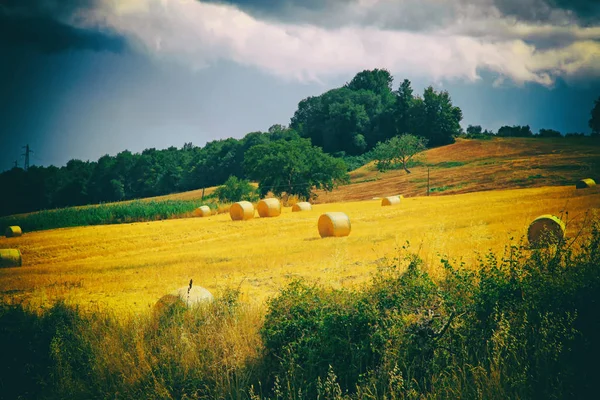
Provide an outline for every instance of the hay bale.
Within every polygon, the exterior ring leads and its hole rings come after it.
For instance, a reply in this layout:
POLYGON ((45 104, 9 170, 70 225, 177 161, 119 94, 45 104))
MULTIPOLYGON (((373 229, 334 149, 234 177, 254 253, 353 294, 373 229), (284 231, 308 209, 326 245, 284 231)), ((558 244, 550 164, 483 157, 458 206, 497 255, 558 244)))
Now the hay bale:
POLYGON ((20 251, 17 249, 0 249, 0 267, 18 267, 22 266, 22 259, 20 251))
POLYGON ((18 237, 22 236, 22 231, 20 227, 18 226, 10 226, 6 228, 5 235, 7 238, 12 237, 18 237))
POLYGON ((198 286, 192 286, 188 293, 189 286, 185 286, 178 289, 171 294, 178 297, 189 308, 193 307, 200 304, 205 303, 212 302, 214 299, 213 295, 206 289, 202 287, 198 286))
POLYGON ((254 218, 254 208, 253 204, 247 201, 242 201, 232 204, 229 211, 232 220, 248 220, 254 218))
POLYGON ((349 236, 351 229, 351 225, 349 217, 345 213, 341 212, 329 212, 321 215, 318 221, 318 227, 319 233, 322 238, 327 237, 338 237, 349 236))
POLYGON ((194 210, 194 216, 199 217, 206 217, 211 215, 212 214, 211 210, 208 206, 204 205, 205 206, 198 207, 198 208, 194 210))
POLYGON ((292 212, 311 211, 312 209, 312 205, 308 202, 301 202, 294 204, 292 208, 292 212))
POLYGON ((263 199, 258 202, 257 207, 258 213, 261 218, 270 217, 275 217, 281 215, 281 205, 280 201, 276 198, 266 198, 268 199, 263 199))
POLYGON ((400 204, 400 200, 401 200, 400 196, 390 196, 388 197, 384 197, 381 202, 381 206, 390 206, 400 204))
POLYGON ((538 217, 529 225, 528 232, 528 240, 533 247, 538 247, 553 243, 556 243, 564 238, 565 230, 565 225, 562 220, 555 216, 547 214, 538 217))
POLYGON ((579 189, 589 188, 594 186, 597 184, 596 183, 593 179, 589 178, 584 178, 586 179, 582 179, 576 183, 576 188, 579 189))

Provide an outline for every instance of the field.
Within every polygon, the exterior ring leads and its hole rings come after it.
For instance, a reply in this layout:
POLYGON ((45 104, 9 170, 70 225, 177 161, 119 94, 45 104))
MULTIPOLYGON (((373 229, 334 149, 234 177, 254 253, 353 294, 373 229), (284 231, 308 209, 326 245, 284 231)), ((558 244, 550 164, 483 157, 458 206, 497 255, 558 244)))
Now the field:
POLYGON ((278 218, 257 218, 243 222, 231 220, 227 213, 206 218, 190 218, 129 224, 67 228, 27 233, 19 238, 0 238, 0 248, 18 247, 23 255, 23 267, 0 269, 0 301, 4 303, 22 302, 35 308, 48 305, 62 298, 85 309, 111 309, 120 314, 138 313, 151 307, 161 296, 188 283, 190 279, 216 294, 227 288, 240 288, 243 301, 261 304, 293 277, 304 277, 335 287, 347 287, 366 281, 386 259, 394 259, 408 240, 411 249, 425 260, 428 270, 435 277, 442 254, 476 267, 478 256, 489 252, 502 253, 506 244, 518 242, 526 233, 528 224, 539 215, 549 213, 561 216, 567 223, 567 236, 574 238, 582 228, 586 230, 593 215, 600 216, 600 192, 597 188, 577 190, 572 185, 523 189, 501 190, 443 196, 405 198, 399 206, 381 208, 379 200, 318 204, 309 212, 292 213, 287 207, 278 218), (320 239, 316 224, 319 215, 329 211, 344 211, 352 220, 352 232, 348 237, 320 239))

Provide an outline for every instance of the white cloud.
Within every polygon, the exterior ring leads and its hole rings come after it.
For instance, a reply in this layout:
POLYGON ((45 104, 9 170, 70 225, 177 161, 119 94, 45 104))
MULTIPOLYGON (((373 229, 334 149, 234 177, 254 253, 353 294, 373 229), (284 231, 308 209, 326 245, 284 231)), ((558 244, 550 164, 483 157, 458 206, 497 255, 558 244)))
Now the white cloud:
MULTIPOLYGON (((252 66, 286 79, 317 80, 336 75, 350 75, 367 68, 386 68, 395 74, 419 75, 438 81, 446 79, 476 80, 480 69, 485 68, 517 83, 534 82, 551 86, 556 76, 571 77, 583 72, 600 76, 600 43, 594 40, 600 39, 600 27, 591 27, 536 25, 486 18, 457 20, 453 25, 435 30, 414 32, 378 28, 374 26, 349 25, 335 29, 328 29, 308 24, 295 24, 259 20, 231 6, 204 3, 193 0, 132 0, 126 1, 106 0, 106 7, 97 11, 95 17, 136 41, 147 51, 158 57, 174 58, 195 68, 200 68, 220 59, 230 60, 243 65, 252 66), (561 37, 568 39, 566 44, 540 49, 524 40, 535 38, 561 37)), ((358 13, 356 7, 371 8, 384 1, 369 0, 353 6, 353 12, 358 13)), ((475 11, 468 10, 467 15, 477 15, 475 11)))

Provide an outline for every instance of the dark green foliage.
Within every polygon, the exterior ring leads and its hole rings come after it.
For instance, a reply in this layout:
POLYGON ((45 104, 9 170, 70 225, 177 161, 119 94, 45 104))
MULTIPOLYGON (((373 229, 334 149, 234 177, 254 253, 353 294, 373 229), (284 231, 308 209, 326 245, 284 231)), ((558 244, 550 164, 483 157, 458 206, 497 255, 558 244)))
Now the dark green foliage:
POLYGON ((538 134, 537 136, 541 138, 549 138, 551 137, 558 138, 562 137, 561 133, 558 131, 551 129, 540 129, 538 134))
POLYGON ((188 216, 198 207, 206 203, 199 200, 193 201, 181 201, 169 200, 167 201, 135 201, 127 203, 118 203, 78 208, 72 207, 60 209, 36 212, 31 214, 0 217, 0 231, 4 232, 7 226, 18 225, 26 232, 67 227, 141 222, 188 216))
POLYGON ((255 188, 251 185, 249 181, 232 176, 227 179, 224 184, 215 190, 214 195, 220 202, 237 202, 243 200, 254 202, 258 200, 258 195, 255 188))
POLYGON ((591 111, 590 110, 591 117, 588 123, 590 128, 592 132, 592 136, 599 137, 600 137, 600 97, 597 97, 599 98, 595 100, 594 105, 591 111))
POLYGON ((502 137, 532 137, 533 135, 529 126, 530 125, 522 126, 518 126, 503 126, 497 131, 497 136, 502 137))
POLYGON ((295 195, 307 199, 311 197, 313 188, 331 190, 338 184, 347 181, 346 166, 342 160, 326 154, 319 148, 311 145, 310 141, 306 139, 295 139, 293 140, 278 140, 267 144, 254 146, 246 152, 244 163, 248 176, 259 182, 259 194, 264 197, 269 191, 278 197, 282 194, 295 195))

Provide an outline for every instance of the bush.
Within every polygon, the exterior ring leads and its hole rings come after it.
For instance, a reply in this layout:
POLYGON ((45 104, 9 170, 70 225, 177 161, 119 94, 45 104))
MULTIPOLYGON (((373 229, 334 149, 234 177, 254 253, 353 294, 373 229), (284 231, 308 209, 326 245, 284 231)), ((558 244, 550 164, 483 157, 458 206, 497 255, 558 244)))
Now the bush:
POLYGON ((214 193, 215 197, 219 199, 219 201, 227 203, 236 202, 244 200, 252 202, 258 201, 259 197, 255 188, 251 185, 249 181, 232 176, 230 176, 224 184, 216 189, 214 193))

